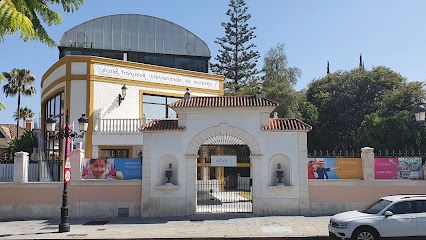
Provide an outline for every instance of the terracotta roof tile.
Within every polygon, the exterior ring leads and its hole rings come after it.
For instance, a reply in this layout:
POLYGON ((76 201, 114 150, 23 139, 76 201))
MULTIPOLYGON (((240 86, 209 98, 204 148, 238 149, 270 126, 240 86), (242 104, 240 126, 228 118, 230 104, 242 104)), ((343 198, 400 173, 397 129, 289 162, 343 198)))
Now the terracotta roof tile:
POLYGON ((178 120, 176 119, 163 119, 161 120, 151 120, 146 123, 142 128, 141 130, 144 131, 182 131, 186 129, 178 126, 178 120))
POLYGON ((273 107, 278 106, 278 103, 263 97, 258 98, 255 96, 215 96, 211 97, 192 97, 189 99, 183 99, 168 105, 171 107, 262 107, 269 106, 273 107))
MULTIPOLYGON (((0 148, 4 148, 9 146, 8 145, 11 139, 15 138, 17 134, 16 129, 16 125, 12 124, 0 124, 0 148)), ((19 135, 17 136, 21 136, 24 133, 25 129, 21 127, 19 127, 19 135)))
POLYGON ((267 127, 262 127, 262 130, 271 131, 311 131, 312 127, 309 125, 297 119, 291 118, 280 118, 274 119, 276 118, 271 118, 267 127))

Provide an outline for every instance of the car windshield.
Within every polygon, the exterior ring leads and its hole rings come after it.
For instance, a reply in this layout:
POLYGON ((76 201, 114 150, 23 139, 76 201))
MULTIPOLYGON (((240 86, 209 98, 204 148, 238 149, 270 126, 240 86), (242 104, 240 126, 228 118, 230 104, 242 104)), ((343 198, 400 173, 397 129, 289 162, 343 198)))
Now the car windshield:
POLYGON ((381 199, 377 202, 376 202, 368 207, 368 208, 363 211, 361 211, 362 213, 373 214, 377 214, 381 211, 391 203, 391 201, 381 199))

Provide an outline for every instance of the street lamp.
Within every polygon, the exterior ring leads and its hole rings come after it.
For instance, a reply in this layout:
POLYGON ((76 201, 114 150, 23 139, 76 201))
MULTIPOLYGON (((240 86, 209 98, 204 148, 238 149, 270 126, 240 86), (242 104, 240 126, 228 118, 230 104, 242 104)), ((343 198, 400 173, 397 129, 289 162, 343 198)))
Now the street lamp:
POLYGON ((421 121, 425 121, 426 115, 426 110, 425 103, 422 103, 415 107, 415 108, 413 112, 414 112, 416 121, 420 122, 421 121))
POLYGON ((119 107, 121 104, 121 103, 125 98, 127 91, 128 87, 127 89, 126 85, 123 85, 122 89, 121 87, 122 92, 123 93, 119 94, 118 98, 119 102, 119 107))
MULTIPOLYGON (((80 133, 77 133, 69 129, 69 115, 67 109, 65 120, 65 125, 64 129, 62 129, 55 133, 56 119, 51 115, 46 121, 46 129, 48 133, 48 139, 53 140, 60 140, 65 139, 64 168, 64 178, 66 178, 65 168, 69 162, 67 158, 68 146, 69 144, 67 140, 77 138, 83 138, 85 133, 87 132, 88 124, 88 119, 84 114, 78 119, 79 125, 80 133)), ((59 233, 65 232, 70 232, 70 227, 68 211, 68 201, 67 190, 68 180, 64 179, 63 193, 62 196, 61 218, 61 222, 59 226, 59 233)))

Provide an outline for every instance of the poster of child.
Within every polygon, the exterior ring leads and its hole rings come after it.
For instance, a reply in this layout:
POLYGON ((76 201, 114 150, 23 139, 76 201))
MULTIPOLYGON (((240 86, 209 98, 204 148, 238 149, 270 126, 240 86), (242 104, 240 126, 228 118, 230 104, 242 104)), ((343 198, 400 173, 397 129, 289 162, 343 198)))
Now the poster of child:
POLYGON ((318 167, 318 162, 315 160, 313 160, 308 162, 308 179, 317 179, 318 177, 318 175, 316 171, 317 171, 318 167))
POLYGON ((110 158, 96 158, 94 159, 86 159, 83 161, 82 168, 82 178, 85 179, 115 179, 119 180, 123 179, 123 175, 121 171, 115 169, 114 164, 114 159, 110 158))
POLYGON ((308 166, 308 179, 338 179, 338 177, 336 174, 335 170, 339 169, 340 168, 334 166, 335 162, 335 158, 315 158, 313 159, 309 159, 308 166))

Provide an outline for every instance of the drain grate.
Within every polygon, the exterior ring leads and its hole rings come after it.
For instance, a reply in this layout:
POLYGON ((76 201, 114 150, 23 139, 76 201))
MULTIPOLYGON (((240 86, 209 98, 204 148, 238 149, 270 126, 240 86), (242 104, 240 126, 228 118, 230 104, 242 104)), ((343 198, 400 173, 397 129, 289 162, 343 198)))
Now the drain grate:
POLYGON ((104 225, 110 221, 105 221, 99 220, 101 221, 90 221, 86 223, 82 224, 85 225, 104 225))

